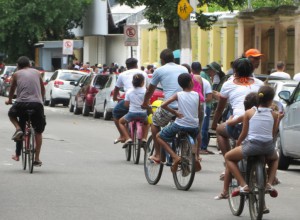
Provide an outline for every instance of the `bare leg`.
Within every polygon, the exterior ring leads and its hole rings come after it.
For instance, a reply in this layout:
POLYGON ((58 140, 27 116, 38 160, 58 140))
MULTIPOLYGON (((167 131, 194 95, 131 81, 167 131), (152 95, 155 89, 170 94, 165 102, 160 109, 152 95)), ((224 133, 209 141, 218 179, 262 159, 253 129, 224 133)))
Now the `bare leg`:
POLYGON ((157 137, 156 139, 158 132, 159 134, 160 129, 161 128, 156 126, 152 124, 151 123, 151 128, 152 136, 154 144, 155 151, 154 156, 157 160, 160 160, 160 146, 157 141, 157 137))
POLYGON ((40 155, 41 148, 42 144, 42 133, 36 133, 35 137, 36 141, 36 148, 35 157, 35 161, 40 161, 39 155, 40 155))
POLYGON ((17 118, 13 117, 9 117, 10 120, 14 126, 15 126, 16 130, 20 130, 21 128, 18 122, 17 118))
POLYGON ((124 133, 123 133, 121 128, 120 127, 119 119, 113 118, 115 119, 113 119, 118 131, 120 135, 118 139, 123 141, 124 140, 125 142, 125 137, 124 133))
POLYGON ((130 136, 126 127, 126 124, 127 122, 123 116, 119 121, 119 128, 121 132, 122 133, 125 140, 127 140, 131 137, 130 136))
POLYGON ((230 150, 229 135, 227 133, 226 129, 226 125, 227 124, 223 123, 219 125, 218 124, 217 130, 216 130, 218 146, 219 146, 221 151, 223 155, 223 156, 230 150))
POLYGON ((149 127, 147 122, 146 122, 142 125, 143 139, 147 140, 148 132, 149 127))
POLYGON ((168 153, 169 153, 173 160, 174 161, 176 161, 180 159, 180 158, 172 149, 169 144, 164 141, 159 135, 158 133, 156 137, 156 138, 159 145, 164 148, 167 152, 168 153))
POLYGON ((271 186, 275 178, 277 169, 278 167, 278 156, 276 152, 274 152, 274 154, 270 157, 268 157, 268 168, 269 166, 268 173, 268 182, 271 186))

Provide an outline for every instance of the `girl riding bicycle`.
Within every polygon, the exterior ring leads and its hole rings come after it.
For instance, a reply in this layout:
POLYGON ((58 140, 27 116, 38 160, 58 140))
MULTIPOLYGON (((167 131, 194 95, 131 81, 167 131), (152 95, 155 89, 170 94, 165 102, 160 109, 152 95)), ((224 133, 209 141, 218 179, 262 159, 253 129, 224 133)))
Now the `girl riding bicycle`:
POLYGON ((147 136, 148 132, 147 110, 142 109, 141 106, 142 105, 146 90, 143 86, 144 86, 145 81, 145 77, 141 74, 136 74, 133 76, 132 83, 134 88, 129 90, 126 94, 125 98, 125 102, 124 106, 129 107, 129 112, 124 116, 120 119, 119 124, 122 131, 125 136, 125 142, 124 147, 128 147, 128 144, 132 143, 132 139, 131 139, 127 129, 126 124, 134 120, 139 120, 143 122, 143 137, 142 142, 146 143, 147 136))
POLYGON ((272 111, 271 107, 275 93, 273 88, 268 86, 262 86, 258 92, 258 107, 254 107, 246 111, 243 122, 243 128, 238 140, 235 148, 226 153, 225 158, 227 167, 240 184, 239 190, 232 193, 232 196, 237 196, 240 192, 247 193, 249 192, 249 188, 239 170, 237 162, 246 157, 257 155, 266 155, 266 159, 269 161, 268 166, 269 164, 268 181, 266 187, 271 197, 277 197, 278 193, 272 186, 272 183, 275 177, 278 164, 278 156, 275 150, 274 143, 274 138, 278 129, 279 123, 284 114, 278 114, 272 111))

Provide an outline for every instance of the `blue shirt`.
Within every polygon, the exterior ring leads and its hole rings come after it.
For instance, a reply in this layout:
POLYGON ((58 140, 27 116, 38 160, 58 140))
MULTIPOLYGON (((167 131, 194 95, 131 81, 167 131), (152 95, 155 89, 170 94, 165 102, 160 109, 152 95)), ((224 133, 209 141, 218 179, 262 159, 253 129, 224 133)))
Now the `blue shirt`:
MULTIPOLYGON (((152 85, 156 86, 160 83, 163 89, 164 93, 164 100, 168 100, 171 96, 180 91, 182 91, 182 89, 178 83, 178 76, 183 73, 188 73, 188 71, 186 67, 178 65, 172 62, 166 64, 161 67, 158 68, 154 71, 153 76, 151 82, 152 85)), ((177 110, 178 106, 177 102, 173 102, 168 106, 177 110)))

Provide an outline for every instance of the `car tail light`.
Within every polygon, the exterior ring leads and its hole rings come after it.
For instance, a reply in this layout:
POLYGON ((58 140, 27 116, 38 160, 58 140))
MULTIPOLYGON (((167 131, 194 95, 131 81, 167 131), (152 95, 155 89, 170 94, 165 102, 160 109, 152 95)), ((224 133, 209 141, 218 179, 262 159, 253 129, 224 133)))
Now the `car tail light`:
POLYGON ((45 85, 43 86, 45 86, 49 83, 45 81, 43 84, 45 85))
POLYGON ((60 85, 64 85, 64 82, 56 80, 55 82, 54 80, 54 87, 59 88, 60 85))

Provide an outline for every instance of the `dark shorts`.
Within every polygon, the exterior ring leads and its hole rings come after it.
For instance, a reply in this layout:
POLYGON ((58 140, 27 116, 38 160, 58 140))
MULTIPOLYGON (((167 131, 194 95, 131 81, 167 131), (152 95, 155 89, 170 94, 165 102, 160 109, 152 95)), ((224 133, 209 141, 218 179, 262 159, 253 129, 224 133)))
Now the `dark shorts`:
POLYGON ((124 117, 127 122, 131 122, 131 121, 136 120, 143 121, 141 122, 147 121, 147 113, 145 112, 146 113, 140 112, 137 113, 133 112, 128 112, 124 117))
POLYGON ((239 137, 241 133, 243 125, 242 124, 238 124, 234 126, 232 126, 226 125, 226 130, 229 136, 234 139, 237 140, 239 137))
POLYGON ((179 125, 174 122, 175 123, 172 123, 163 129, 159 134, 162 139, 167 142, 171 142, 179 131, 187 132, 194 140, 196 138, 199 132, 199 128, 197 127, 194 128, 190 127, 184 127, 179 125))
POLYGON ((247 156, 265 155, 271 156, 274 154, 275 150, 275 146, 273 140, 265 142, 266 141, 252 140, 245 139, 243 143, 242 144, 242 153, 244 158, 249 157, 247 156))
POLYGON ((113 112, 113 118, 118 119, 122 118, 124 116, 129 112, 129 107, 128 109, 125 105, 124 106, 125 102, 126 101, 122 100, 121 101, 117 103, 117 104, 114 108, 112 114, 113 112))
POLYGON ((46 118, 44 114, 44 108, 42 104, 41 103, 25 102, 15 102, 8 112, 8 116, 18 118, 20 126, 24 131, 25 127, 26 121, 28 117, 26 111, 27 110, 34 110, 34 114, 31 116, 32 124, 34 128, 37 133, 43 133, 44 130, 46 125, 46 118))

